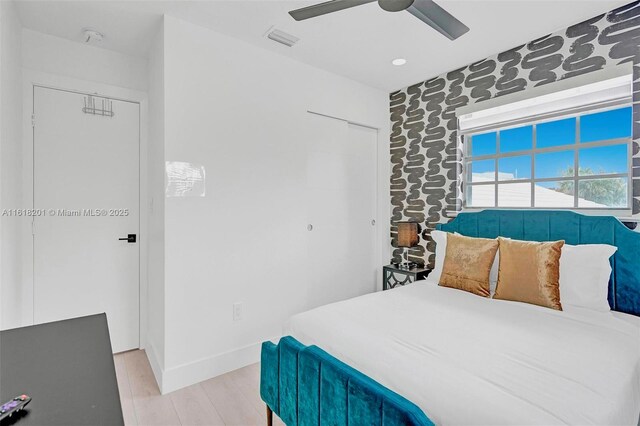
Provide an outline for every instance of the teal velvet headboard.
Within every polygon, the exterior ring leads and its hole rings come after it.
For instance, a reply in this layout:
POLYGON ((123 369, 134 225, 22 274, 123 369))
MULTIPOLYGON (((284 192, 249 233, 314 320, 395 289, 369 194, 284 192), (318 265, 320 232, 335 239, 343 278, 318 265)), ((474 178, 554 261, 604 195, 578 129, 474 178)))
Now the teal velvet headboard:
POLYGON ((569 211, 539 210, 505 210, 491 209, 478 212, 461 212, 452 222, 437 225, 437 229, 449 232, 457 232, 465 236, 492 238, 500 236, 529 241, 550 241, 563 239, 569 244, 607 244, 619 247, 612 259, 612 274, 609 286, 609 304, 613 310, 640 316, 640 233, 630 230, 617 219, 611 216, 588 216, 569 211))

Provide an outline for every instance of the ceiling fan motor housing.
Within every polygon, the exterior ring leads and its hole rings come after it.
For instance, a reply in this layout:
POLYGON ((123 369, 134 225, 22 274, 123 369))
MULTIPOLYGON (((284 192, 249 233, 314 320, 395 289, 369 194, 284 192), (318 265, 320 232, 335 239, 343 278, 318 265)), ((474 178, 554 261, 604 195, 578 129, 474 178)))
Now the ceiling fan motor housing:
POLYGON ((383 10, 391 12, 396 12, 405 10, 413 4, 414 0, 378 0, 378 4, 383 10))

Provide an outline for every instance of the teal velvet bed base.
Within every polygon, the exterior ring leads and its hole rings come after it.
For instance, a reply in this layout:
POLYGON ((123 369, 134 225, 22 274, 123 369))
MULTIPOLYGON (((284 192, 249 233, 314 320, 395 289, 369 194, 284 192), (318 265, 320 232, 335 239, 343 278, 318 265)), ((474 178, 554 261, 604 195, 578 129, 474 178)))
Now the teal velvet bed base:
POLYGON ((399 426, 403 425, 430 426, 435 425, 416 405, 358 371, 335 358, 316 346, 305 346, 292 337, 288 336, 282 338, 277 345, 270 342, 264 342, 262 346, 260 391, 261 397, 272 411, 279 416, 286 425, 299 425, 303 426, 318 425, 364 425, 399 426))
MULTIPOLYGON (((288 425, 382 425, 386 426, 413 425, 433 425, 432 421, 416 405, 315 346, 304 346, 292 337, 282 337, 278 345, 268 342, 262 344, 260 393, 268 408, 274 412, 288 425)), ((564 240, 569 244, 610 244, 619 248, 611 260, 612 274, 609 286, 609 303, 613 310, 640 316, 640 233, 631 231, 615 218, 610 216, 587 216, 568 211, 536 210, 483 210, 485 211, 460 213, 450 223, 436 225, 439 230, 475 237, 495 238, 499 236, 532 241, 564 240)))

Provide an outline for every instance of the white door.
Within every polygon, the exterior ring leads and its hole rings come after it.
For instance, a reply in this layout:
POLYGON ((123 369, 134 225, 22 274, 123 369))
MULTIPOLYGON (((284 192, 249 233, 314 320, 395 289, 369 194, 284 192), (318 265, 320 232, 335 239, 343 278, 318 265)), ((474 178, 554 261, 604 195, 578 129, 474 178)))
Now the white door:
MULTIPOLYGON (((34 209, 42 209, 47 213, 34 219, 34 322, 40 323, 86 315, 106 312, 113 352, 139 348, 139 103, 112 100, 113 118, 83 113, 86 95, 34 86, 34 209), (136 234, 136 243, 121 240, 129 234, 136 234)), ((102 107, 102 98, 94 98, 96 107, 102 107)))
POLYGON ((306 202, 308 210, 308 269, 310 284, 308 295, 308 308, 372 292, 376 289, 375 237, 377 154, 377 130, 352 124, 344 121, 308 113, 307 154, 307 185, 306 202))

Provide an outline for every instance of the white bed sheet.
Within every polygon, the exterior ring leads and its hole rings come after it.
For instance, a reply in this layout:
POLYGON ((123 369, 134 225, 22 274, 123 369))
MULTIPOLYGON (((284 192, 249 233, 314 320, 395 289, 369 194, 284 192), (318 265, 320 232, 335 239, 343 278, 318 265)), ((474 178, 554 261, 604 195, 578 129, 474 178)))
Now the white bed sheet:
POLYGON ((521 303, 487 299, 466 292, 438 286, 427 280, 389 291, 375 293, 325 306, 293 316, 285 326, 285 335, 291 335, 306 345, 314 344, 415 403, 436 423, 441 425, 568 424, 637 425, 640 411, 640 318, 612 312, 599 312, 577 308, 558 311, 521 303))

